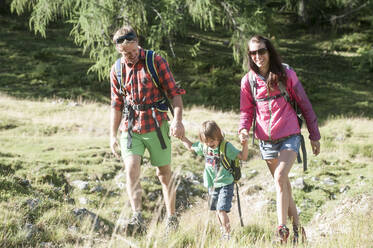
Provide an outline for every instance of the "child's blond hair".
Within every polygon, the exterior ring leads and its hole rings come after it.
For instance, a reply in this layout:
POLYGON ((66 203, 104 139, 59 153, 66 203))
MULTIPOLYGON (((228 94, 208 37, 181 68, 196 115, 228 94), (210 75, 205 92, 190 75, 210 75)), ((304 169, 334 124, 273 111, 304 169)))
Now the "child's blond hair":
POLYGON ((200 127, 199 137, 200 141, 204 143, 208 140, 206 139, 212 139, 220 141, 218 142, 220 143, 224 138, 220 128, 219 127, 215 121, 209 120, 204 122, 203 121, 201 128, 200 127))

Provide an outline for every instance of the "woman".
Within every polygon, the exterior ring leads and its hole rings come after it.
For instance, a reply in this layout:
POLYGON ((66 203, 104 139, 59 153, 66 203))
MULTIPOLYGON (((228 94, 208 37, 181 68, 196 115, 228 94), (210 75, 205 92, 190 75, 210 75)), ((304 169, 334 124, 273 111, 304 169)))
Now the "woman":
POLYGON ((293 70, 281 63, 281 60, 274 47, 268 39, 262 36, 256 35, 249 40, 248 47, 249 63, 250 71, 241 79, 240 108, 240 122, 239 135, 241 140, 247 139, 254 118, 256 123, 253 128, 256 136, 259 140, 260 149, 262 157, 266 162, 269 169, 274 179, 277 195, 277 209, 278 223, 277 234, 282 244, 286 243, 289 236, 289 230, 287 226, 287 215, 292 219, 294 235, 293 242, 298 242, 299 232, 300 230, 305 238, 304 230, 300 227, 298 213, 292 195, 291 187, 288 175, 295 161, 300 145, 300 127, 297 120, 297 116, 292 106, 285 98, 283 92, 287 91, 290 99, 296 102, 302 113, 306 122, 309 134, 313 154, 318 155, 320 151, 320 135, 316 117, 311 104, 302 86, 293 70), (256 84, 252 92, 250 84, 250 79, 256 84))

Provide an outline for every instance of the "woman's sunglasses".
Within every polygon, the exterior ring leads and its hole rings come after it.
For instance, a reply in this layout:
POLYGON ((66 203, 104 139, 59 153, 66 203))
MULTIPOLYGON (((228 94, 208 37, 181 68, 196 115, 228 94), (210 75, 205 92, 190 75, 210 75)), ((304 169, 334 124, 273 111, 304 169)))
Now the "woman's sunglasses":
POLYGON ((267 51, 267 48, 262 48, 260 49, 259 49, 255 51, 249 51, 249 55, 252 56, 252 57, 258 55, 256 54, 260 55, 264 55, 267 51))
POLYGON ((116 40, 116 44, 122 44, 125 40, 132 41, 136 39, 137 38, 135 33, 133 32, 131 32, 127 34, 119 37, 116 40))

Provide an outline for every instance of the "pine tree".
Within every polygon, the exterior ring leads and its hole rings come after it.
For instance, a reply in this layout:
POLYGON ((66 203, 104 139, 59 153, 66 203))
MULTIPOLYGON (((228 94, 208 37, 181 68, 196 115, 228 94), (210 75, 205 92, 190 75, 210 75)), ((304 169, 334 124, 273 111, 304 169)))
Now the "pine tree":
POLYGON ((202 30, 215 30, 219 25, 227 34, 231 34, 231 40, 235 61, 240 62, 246 53, 247 45, 244 40, 253 33, 265 31, 267 23, 263 7, 255 1, 246 1, 242 0, 230 1, 208 0, 161 0, 157 1, 147 0, 37 0, 30 1, 25 0, 13 0, 10 9, 18 14, 30 13, 29 26, 35 32, 45 37, 48 26, 51 22, 59 22, 63 21, 71 24, 72 28, 70 33, 76 43, 96 61, 89 71, 98 73, 101 79, 109 77, 107 71, 118 56, 111 42, 111 38, 115 30, 126 23, 132 25, 143 40, 144 47, 153 49, 166 56, 176 56, 174 49, 178 38, 185 36, 191 26, 200 28, 202 30))

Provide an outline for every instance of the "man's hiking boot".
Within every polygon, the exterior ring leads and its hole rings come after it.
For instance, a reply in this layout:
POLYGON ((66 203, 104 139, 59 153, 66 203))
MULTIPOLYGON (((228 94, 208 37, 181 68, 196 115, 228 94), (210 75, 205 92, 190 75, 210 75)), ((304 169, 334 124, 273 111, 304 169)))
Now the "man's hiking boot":
POLYGON ((177 230, 179 225, 179 221, 176 215, 172 215, 168 217, 166 221, 166 233, 168 234, 172 232, 177 230))
POLYGON ((144 221, 140 212, 135 212, 125 225, 124 227, 126 234, 131 236, 132 235, 145 233, 146 231, 146 227, 144 221))
POLYGON ((281 244, 286 244, 287 242, 287 240, 289 236, 289 229, 285 226, 287 225, 281 225, 277 227, 277 235, 281 244))
POLYGON ((302 226, 300 227, 296 225, 293 225, 293 234, 294 232, 293 241, 292 239, 293 244, 298 244, 299 242, 299 235, 301 235, 301 242, 304 243, 308 240, 307 239, 305 231, 303 227, 302 226))

